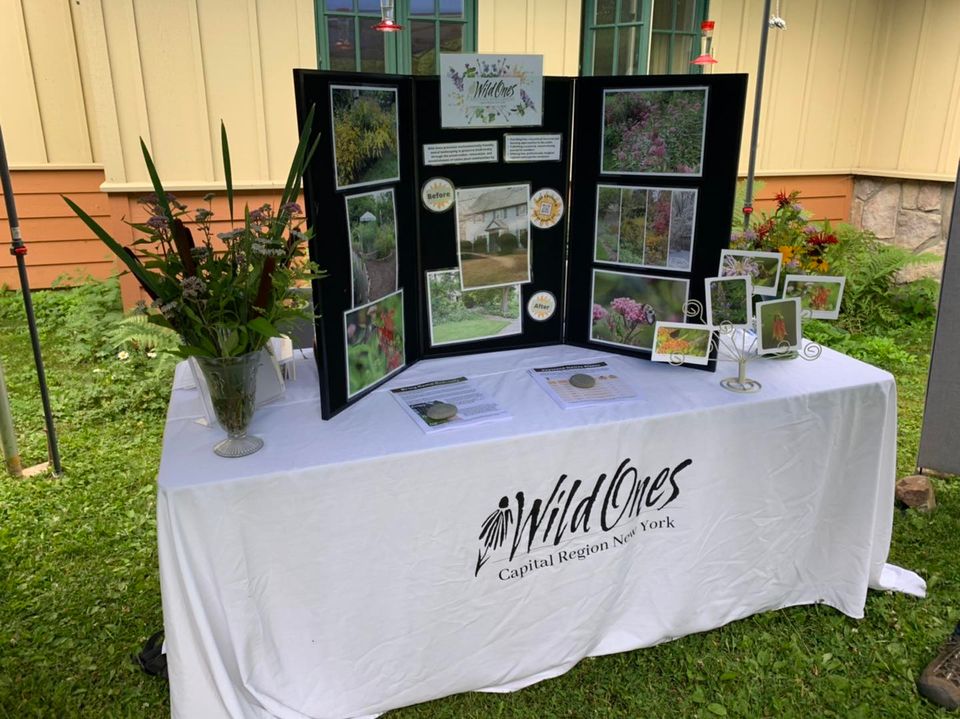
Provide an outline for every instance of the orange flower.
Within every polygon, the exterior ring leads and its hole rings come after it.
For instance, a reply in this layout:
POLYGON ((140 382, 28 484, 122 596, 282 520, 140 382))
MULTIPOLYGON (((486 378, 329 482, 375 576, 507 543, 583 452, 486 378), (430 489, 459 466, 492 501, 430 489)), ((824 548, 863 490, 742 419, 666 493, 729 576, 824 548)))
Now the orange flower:
POLYGON ((781 313, 777 312, 774 316, 772 333, 774 338, 778 343, 784 341, 787 336, 787 331, 784 317, 781 313))

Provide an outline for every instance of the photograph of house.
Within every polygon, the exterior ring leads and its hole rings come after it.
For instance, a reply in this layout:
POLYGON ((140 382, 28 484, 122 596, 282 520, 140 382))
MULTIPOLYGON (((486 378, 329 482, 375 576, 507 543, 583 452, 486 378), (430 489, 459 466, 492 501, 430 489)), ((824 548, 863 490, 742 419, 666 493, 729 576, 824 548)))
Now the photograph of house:
POLYGON ((460 189, 456 193, 458 245, 463 290, 506 285, 530 281, 529 263, 529 185, 510 185, 460 189))

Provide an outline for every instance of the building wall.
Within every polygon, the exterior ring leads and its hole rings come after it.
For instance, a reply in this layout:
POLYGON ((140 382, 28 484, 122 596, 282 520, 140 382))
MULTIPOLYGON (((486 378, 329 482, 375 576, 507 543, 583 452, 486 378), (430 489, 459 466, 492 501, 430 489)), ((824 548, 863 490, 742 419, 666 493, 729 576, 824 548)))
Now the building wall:
MULTIPOLYGON (((86 172, 84 194, 102 173, 101 191, 109 194, 110 221, 115 228, 128 195, 149 190, 139 144, 141 137, 154 154, 161 175, 173 191, 200 193, 223 186, 218 123, 224 119, 231 137, 236 187, 268 192, 281 186, 297 137, 291 68, 316 66, 314 0, 6 0, 0 4, 0 68, 0 120, 14 172, 86 172)), ((785 31, 771 30, 759 139, 758 176, 773 176, 790 191, 789 176, 877 176, 952 183, 960 150, 960 45, 952 35, 960 23, 960 1, 940 0, 784 0, 785 31)), ((482 0, 478 15, 478 47, 481 52, 543 53, 547 75, 577 75, 580 61, 581 7, 579 0, 482 0)), ((751 80, 740 172, 745 174, 763 0, 712 0, 710 14, 716 21, 716 72, 748 72, 751 80)), ((44 180, 32 174, 19 183, 37 188, 26 201, 50 215, 26 220, 63 220, 53 184, 69 176, 53 174, 44 180)), ((57 255, 65 272, 81 261, 100 273, 105 267, 85 253, 73 254, 73 245, 61 244, 57 255)), ((94 238, 74 226, 60 242, 86 243, 94 238)), ((849 190, 840 204, 853 202, 852 182, 849 190)), ((43 271, 44 278, 57 272, 54 263, 43 271)))
MULTIPOLYGON (((947 0, 786 0, 781 7, 788 28, 770 31, 759 136, 758 175, 849 173, 953 182, 960 153, 960 46, 955 37, 960 24, 960 2, 947 0)), ((763 0, 711 0, 710 15, 716 20, 715 51, 718 72, 750 72, 747 117, 752 118, 760 30, 764 21, 763 0)), ((746 174, 750 125, 745 128, 740 170, 746 174)))
POLYGON ((579 74, 581 34, 581 0, 481 0, 478 4, 478 53, 493 53, 542 54, 544 58, 544 71, 546 75, 563 76, 575 76, 579 74))

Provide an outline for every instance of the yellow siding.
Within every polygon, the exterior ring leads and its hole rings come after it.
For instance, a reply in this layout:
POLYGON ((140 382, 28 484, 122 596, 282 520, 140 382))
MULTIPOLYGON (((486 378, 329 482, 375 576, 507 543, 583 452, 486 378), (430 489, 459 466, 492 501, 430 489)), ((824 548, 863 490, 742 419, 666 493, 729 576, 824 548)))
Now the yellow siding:
POLYGON ((581 2, 577 0, 479 0, 478 5, 478 53, 497 53, 544 54, 544 71, 546 75, 576 76, 579 72, 581 2))
POLYGON ((70 6, 61 0, 4 0, 0 5, 0 109, 0 119, 10 164, 14 168, 91 166, 94 162, 70 6))
POLYGON ((223 182, 220 146, 220 120, 224 121, 230 134, 235 184, 239 187, 281 187, 297 138, 292 73, 293 67, 316 67, 312 0, 120 0, 85 0, 81 15, 87 44, 101 59, 101 72, 90 77, 98 108, 115 117, 114 141, 123 149, 113 161, 105 160, 106 191, 139 191, 149 184, 138 145, 141 136, 155 157, 159 172, 174 189, 215 187, 223 182))
MULTIPOLYGON (((14 0, 0 1, 0 97, 0 117, 13 167, 103 167, 107 192, 139 191, 148 187, 138 142, 142 136, 155 155, 162 175, 176 188, 206 189, 222 183, 218 122, 225 120, 234 146, 235 179, 240 188, 280 186, 297 136, 290 69, 316 66, 313 0, 14 0)), ((808 0, 783 3, 788 29, 771 31, 761 122, 758 173, 770 175, 867 174, 953 180, 960 151, 960 12, 959 0, 808 0)), ((581 3, 577 0, 481 0, 478 4, 478 51, 544 54, 547 75, 578 75, 581 38, 581 3)), ((716 72, 746 72, 752 76, 740 169, 745 172, 763 0, 711 0, 711 15, 716 21, 716 72)))
MULTIPOLYGON (((810 0, 783 4, 787 28, 770 32, 759 135, 758 174, 815 174, 838 173, 873 174, 953 181, 960 156, 960 46, 955 37, 960 25, 960 3, 955 0, 810 0)), ((763 21, 763 0, 711 0, 710 11, 718 26, 715 35, 716 72, 749 72, 751 77, 740 172, 746 173, 749 132, 761 25, 763 21)))

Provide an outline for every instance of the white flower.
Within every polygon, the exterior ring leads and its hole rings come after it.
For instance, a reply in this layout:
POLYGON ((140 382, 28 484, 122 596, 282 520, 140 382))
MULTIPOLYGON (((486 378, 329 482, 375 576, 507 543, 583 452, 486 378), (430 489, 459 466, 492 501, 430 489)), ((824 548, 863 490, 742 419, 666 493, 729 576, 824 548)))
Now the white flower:
POLYGON ((122 361, 128 360, 130 356, 128 352, 124 350, 125 351, 121 351, 117 354, 117 358, 122 361))
POLYGON ((145 354, 148 358, 153 359, 157 357, 157 352, 155 351, 149 351, 145 354))

